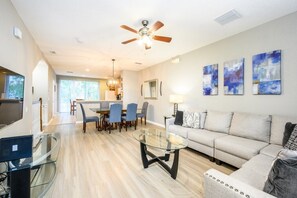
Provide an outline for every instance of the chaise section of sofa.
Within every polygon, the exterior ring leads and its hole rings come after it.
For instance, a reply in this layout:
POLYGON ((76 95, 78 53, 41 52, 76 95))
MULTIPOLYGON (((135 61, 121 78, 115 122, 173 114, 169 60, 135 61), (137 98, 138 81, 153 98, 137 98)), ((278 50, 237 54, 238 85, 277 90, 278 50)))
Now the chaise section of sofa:
POLYGON ((204 189, 205 197, 207 198, 222 197, 220 198, 239 197, 262 197, 275 197, 262 191, 263 189, 269 173, 278 154, 282 148, 282 141, 284 132, 285 124, 288 122, 297 123, 297 118, 293 117, 279 116, 274 116, 273 114, 272 118, 270 134, 269 145, 261 149, 259 154, 253 157, 242 164, 241 168, 229 175, 225 175, 225 174, 213 169, 208 170, 204 175, 204 189))
POLYGON ((227 175, 221 172, 214 169, 211 169, 204 173, 204 198, 275 198, 275 197, 269 194, 262 191, 262 190, 248 184, 236 178, 227 175))

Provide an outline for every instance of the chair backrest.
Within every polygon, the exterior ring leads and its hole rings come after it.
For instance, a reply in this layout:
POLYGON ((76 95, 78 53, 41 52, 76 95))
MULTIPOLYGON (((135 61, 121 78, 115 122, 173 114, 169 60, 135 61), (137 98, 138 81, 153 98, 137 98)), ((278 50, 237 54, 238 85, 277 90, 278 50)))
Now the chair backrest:
POLYGON ((142 108, 141 113, 145 115, 146 117, 148 106, 149 103, 148 102, 144 102, 142 108))
POLYGON ((122 104, 112 104, 110 108, 109 121, 110 123, 121 122, 122 106, 122 104))
POLYGON ((132 121, 136 120, 137 106, 137 104, 133 103, 131 103, 127 105, 126 121, 132 121))
POLYGON ((82 111, 83 120, 85 123, 86 119, 86 116, 84 108, 82 104, 83 103, 79 103, 82 111))

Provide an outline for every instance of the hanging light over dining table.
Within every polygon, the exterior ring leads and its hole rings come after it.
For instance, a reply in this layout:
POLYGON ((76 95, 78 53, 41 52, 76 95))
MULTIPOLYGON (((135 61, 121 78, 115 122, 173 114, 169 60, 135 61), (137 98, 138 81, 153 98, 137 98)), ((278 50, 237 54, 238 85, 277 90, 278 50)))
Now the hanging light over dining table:
POLYGON ((112 70, 113 68, 112 74, 112 78, 108 79, 107 84, 107 86, 110 88, 108 89, 114 91, 118 83, 118 81, 114 76, 114 65, 115 59, 112 59, 112 70))

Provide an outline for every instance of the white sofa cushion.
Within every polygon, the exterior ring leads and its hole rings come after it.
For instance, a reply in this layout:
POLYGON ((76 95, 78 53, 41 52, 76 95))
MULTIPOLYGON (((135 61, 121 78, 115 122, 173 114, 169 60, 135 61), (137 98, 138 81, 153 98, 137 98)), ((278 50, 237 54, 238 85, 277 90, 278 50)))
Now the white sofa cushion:
POLYGON ((198 129, 189 129, 188 132, 188 139, 195 142, 205 145, 206 145, 213 148, 214 146, 214 140, 219 137, 225 136, 228 134, 214 132, 206 130, 198 129))
POLYGON ((266 115, 260 115, 244 113, 240 113, 236 112, 237 113, 234 113, 230 129, 230 134, 232 135, 260 141, 269 142, 270 133, 271 117, 272 116, 266 115))
POLYGON ((205 124, 205 129, 212 131, 224 133, 228 133, 229 131, 231 121, 233 113, 231 112, 224 112, 208 111, 207 114, 205 124))
MULTIPOLYGON (((251 159, 251 158, 259 153, 261 149, 268 145, 268 143, 263 142, 249 139, 230 135, 226 136, 225 136, 215 139, 215 148, 219 150, 246 160, 251 159)), ((220 160, 224 161, 223 159, 220 160)))
POLYGON ((270 142, 271 144, 275 144, 282 145, 283 133, 284 135, 285 128, 285 124, 288 122, 297 123, 297 118, 295 117, 277 116, 272 116, 271 133, 270 142))
POLYGON ((188 136, 188 129, 190 128, 183 127, 179 125, 169 125, 167 131, 168 132, 176 134, 181 136, 185 138, 189 137, 188 136))
POLYGON ((230 176, 250 185, 260 190, 263 190, 265 182, 267 179, 270 169, 271 169, 274 158, 269 156, 260 154, 254 157, 247 162, 238 170, 229 175, 230 176))
POLYGON ((282 146, 273 144, 270 144, 264 148, 260 151, 260 154, 268 155, 269 156, 275 158, 278 154, 283 148, 282 146))

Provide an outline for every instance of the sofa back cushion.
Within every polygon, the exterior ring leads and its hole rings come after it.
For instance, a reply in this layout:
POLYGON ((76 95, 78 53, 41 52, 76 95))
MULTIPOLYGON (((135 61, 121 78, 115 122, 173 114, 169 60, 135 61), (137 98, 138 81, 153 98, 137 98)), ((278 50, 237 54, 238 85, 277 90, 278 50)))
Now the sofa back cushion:
POLYGON ((229 133, 230 125, 232 118, 233 113, 231 112, 222 112, 212 111, 208 111, 207 114, 204 128, 208 130, 218 132, 225 133, 229 133))
POLYGON ((236 112, 237 113, 234 113, 230 129, 230 134, 233 135, 246 138, 267 142, 269 142, 270 133, 271 121, 271 116, 269 115, 260 115, 244 113, 240 113, 236 112))
POLYGON ((285 126, 287 122, 292 122, 293 124, 297 123, 297 119, 296 117, 278 116, 273 115, 272 118, 271 128, 271 132, 270 143, 273 144, 282 145, 282 142, 285 129, 285 126))

